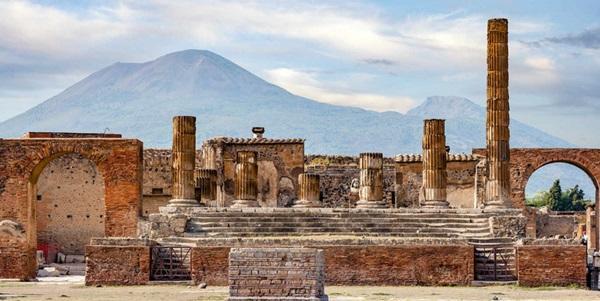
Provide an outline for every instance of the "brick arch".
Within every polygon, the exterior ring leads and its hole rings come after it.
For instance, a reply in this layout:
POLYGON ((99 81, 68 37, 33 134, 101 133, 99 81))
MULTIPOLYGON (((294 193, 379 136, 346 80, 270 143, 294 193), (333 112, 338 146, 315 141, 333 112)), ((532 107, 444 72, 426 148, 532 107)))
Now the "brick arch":
POLYGON ((549 164, 556 163, 566 163, 577 167, 584 171, 590 178, 596 187, 595 198, 598 199, 598 189, 600 181, 600 149, 582 149, 550 148, 546 149, 522 148, 511 149, 510 155, 511 189, 511 199, 514 207, 519 208, 525 208, 525 189, 529 179, 535 171, 549 164))
POLYGON ((25 244, 15 242, 5 238, 6 242, 0 239, 0 244, 10 245, 13 253, 2 254, 11 250, 11 248, 0 249, 0 278, 18 278, 25 279, 35 277, 35 251, 37 242, 36 233, 34 193, 36 183, 40 173, 49 162, 58 157, 67 153, 77 153, 87 158, 94 163, 104 179, 105 207, 105 232, 107 236, 136 236, 137 224, 141 209, 142 178, 143 166, 142 144, 139 140, 98 138, 48 138, 46 139, 0 139, 0 220, 10 220, 19 223, 24 229, 27 239, 25 244), (21 264, 9 269, 2 269, 2 265, 11 266, 10 261, 21 264))

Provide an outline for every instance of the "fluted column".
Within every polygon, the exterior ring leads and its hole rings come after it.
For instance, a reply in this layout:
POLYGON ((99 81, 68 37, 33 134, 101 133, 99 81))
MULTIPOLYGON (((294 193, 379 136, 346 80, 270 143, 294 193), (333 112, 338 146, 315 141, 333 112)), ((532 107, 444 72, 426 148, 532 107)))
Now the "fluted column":
POLYGON ((361 153, 359 159, 360 177, 359 200, 356 205, 356 208, 360 208, 364 209, 369 208, 387 208, 387 204, 383 200, 383 153, 361 153))
POLYGON ((447 156, 445 136, 445 121, 440 119, 429 119, 424 121, 424 127, 422 145, 422 150, 423 154, 422 161, 422 173, 421 206, 433 208, 448 208, 446 185, 447 187, 447 175, 446 164, 447 156))
POLYGON ((172 193, 172 198, 169 202, 168 206, 199 206, 199 204, 195 199, 195 181, 194 177, 195 163, 195 153, 196 139, 195 135, 196 125, 196 118, 192 116, 175 116, 173 119, 173 133, 172 156, 172 178, 173 182, 172 193))
POLYGON ((200 190, 200 199, 201 203, 207 206, 214 206, 216 202, 217 186, 217 171, 214 169, 197 169, 196 172, 196 185, 200 190))
POLYGON ((231 207, 237 208, 246 207, 259 207, 257 200, 257 177, 258 179, 257 153, 253 151, 239 151, 237 154, 237 159, 235 167, 235 199, 233 204, 231 207))
POLYGON ((303 173, 298 176, 299 192, 298 198, 295 202, 294 207, 298 208, 302 208, 321 207, 320 200, 320 176, 316 174, 311 174, 303 173))
POLYGON ((508 19, 489 19, 488 24, 487 77, 487 110, 486 137, 488 172, 488 176, 486 184, 485 208, 501 208, 510 207, 510 182, 509 165, 510 161, 509 154, 510 150, 509 145, 509 95, 508 86, 509 82, 508 63, 508 19))

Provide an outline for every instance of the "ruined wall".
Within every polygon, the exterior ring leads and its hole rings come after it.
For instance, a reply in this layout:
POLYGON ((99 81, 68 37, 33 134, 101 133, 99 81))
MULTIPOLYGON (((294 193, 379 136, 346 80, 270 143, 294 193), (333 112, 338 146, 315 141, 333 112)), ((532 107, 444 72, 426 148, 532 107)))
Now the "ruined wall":
MULTIPOLYGON (((360 170, 358 164, 358 157, 330 156, 310 155, 305 157, 305 169, 307 173, 312 173, 320 175, 320 181, 321 199, 322 207, 335 208, 353 208, 358 200, 358 185, 360 170)), ((396 190, 395 181, 395 170, 391 160, 387 157, 384 161, 384 200, 388 203, 388 207, 393 208, 395 203, 396 190)))
MULTIPOLYGON (((475 171, 478 161, 473 160, 465 161, 449 161, 447 163, 447 200, 452 208, 474 208, 475 200, 475 171)), ((422 161, 416 161, 414 162, 396 162, 396 171, 402 174, 402 188, 403 202, 410 207, 414 207, 418 205, 419 195, 419 190, 422 184, 422 161)))
MULTIPOLYGON (((317 246, 324 251, 326 283, 330 285, 469 285, 474 278, 474 250, 472 246, 464 245, 414 245, 389 246, 379 245, 349 246, 317 246)), ((195 247, 192 252, 192 273, 195 283, 203 282, 209 285, 226 285, 228 263, 226 259, 231 248, 225 247, 195 247)))
MULTIPOLYGON (((104 216, 105 212, 104 205, 104 179, 97 169, 94 163, 79 154, 66 154, 51 161, 41 173, 37 185, 36 208, 36 214, 38 237, 38 246, 53 246, 45 249, 55 250, 67 254, 84 254, 84 248, 89 242, 91 237, 104 237, 104 216)), ((47 260, 53 262, 56 254, 48 254, 47 260)))
MULTIPOLYGON (((94 138, 76 139, 67 138, 57 139, 43 139, 0 139, 0 200, 0 223, 13 223, 23 231, 23 237, 13 234, 5 235, 11 247, 21 249, 28 256, 10 257, 6 259, 23 265, 25 270, 18 278, 34 277, 36 271, 37 225, 35 210, 37 193, 36 188, 39 177, 46 166, 55 159, 65 154, 74 153, 83 155, 95 164, 104 181, 105 212, 104 217, 104 233, 109 236, 136 236, 141 201, 142 165, 142 144, 139 140, 94 138)), ((5 271, 0 270, 0 278, 5 278, 5 271)))
POLYGON ((86 247, 86 270, 85 281, 86 285, 106 284, 113 285, 136 285, 149 283, 150 278, 150 269, 151 259, 149 246, 138 246, 134 245, 128 246, 123 246, 91 245, 86 247))
POLYGON ((551 238, 557 236, 564 238, 575 238, 577 235, 578 225, 584 223, 585 223, 585 212, 573 212, 569 214, 557 214, 553 212, 541 212, 538 210, 536 217, 536 238, 551 238))
POLYGON ((526 245, 517 247, 517 269, 519 285, 528 286, 561 286, 576 285, 585 286, 586 282, 586 247, 582 245, 526 245))
POLYGON ((238 151, 256 151, 258 155, 258 201, 261 207, 287 207, 292 205, 296 197, 298 175, 303 172, 304 152, 304 141, 300 139, 230 138, 216 138, 205 141, 202 147, 202 163, 201 168, 211 168, 217 170, 217 184, 218 188, 217 195, 218 202, 223 206, 227 207, 232 204, 234 197, 234 186, 235 162, 238 151))

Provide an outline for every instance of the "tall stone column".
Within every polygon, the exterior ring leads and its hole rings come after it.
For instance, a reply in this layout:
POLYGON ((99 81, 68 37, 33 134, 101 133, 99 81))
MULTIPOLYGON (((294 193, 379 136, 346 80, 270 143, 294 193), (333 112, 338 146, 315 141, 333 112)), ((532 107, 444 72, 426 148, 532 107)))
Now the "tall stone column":
POLYGON ((179 207, 199 206, 199 204, 195 199, 195 181, 194 177, 195 163, 195 153, 196 139, 195 135, 196 127, 196 118, 192 116, 175 116, 173 119, 173 133, 172 156, 172 178, 173 182, 172 189, 172 198, 169 202, 168 206, 179 207))
POLYGON ((485 203, 485 208, 503 208, 510 207, 510 182, 509 165, 510 161, 509 154, 510 150, 509 145, 509 93, 508 86, 509 82, 508 63, 508 19, 490 19, 488 23, 487 78, 487 110, 486 137, 488 172, 488 176, 486 184, 485 203))
POLYGON ((298 176, 299 192, 298 198, 295 202, 293 207, 298 208, 310 208, 321 207, 320 200, 320 176, 316 174, 311 174, 303 173, 298 176))
POLYGON ((387 204, 383 200, 383 153, 361 153, 359 159, 360 177, 359 200, 356 205, 356 208, 366 209, 371 208, 378 209, 383 208, 387 208, 387 204))
POLYGON ((447 176, 446 163, 447 157, 445 133, 445 121, 440 119, 429 119, 424 121, 424 128, 422 144, 423 153, 422 162, 423 167, 422 172, 421 207, 438 208, 448 208, 447 195, 447 176))
POLYGON ((235 199, 233 204, 231 207, 235 208, 252 207, 259 207, 257 200, 258 189, 257 180, 258 176, 257 153, 253 151, 239 151, 237 154, 237 159, 235 167, 235 199))
POLYGON ((201 203, 207 206, 216 206, 217 182, 217 171, 214 169, 197 169, 196 172, 196 185, 200 190, 200 197, 201 203))

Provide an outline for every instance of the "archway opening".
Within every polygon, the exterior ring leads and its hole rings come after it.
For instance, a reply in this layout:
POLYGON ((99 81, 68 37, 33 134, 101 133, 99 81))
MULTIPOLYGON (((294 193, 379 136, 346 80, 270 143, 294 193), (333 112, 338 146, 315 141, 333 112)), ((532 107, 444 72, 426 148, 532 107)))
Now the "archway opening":
POLYGON ((525 190, 526 200, 525 205, 539 209, 536 215, 536 237, 543 238, 582 238, 584 234, 588 235, 585 230, 586 218, 585 211, 587 206, 596 202, 598 193, 597 183, 593 177, 583 168, 571 163, 556 162, 545 165, 538 169, 529 177, 525 190))
POLYGON ((35 217, 37 228, 37 247, 44 253, 45 263, 76 263, 83 262, 85 251, 85 245, 89 244, 91 237, 101 237, 105 235, 105 194, 104 180, 96 165, 90 160, 79 154, 67 153, 51 159, 41 171, 37 177, 37 182, 33 182, 35 188, 33 196, 35 205, 35 217))

